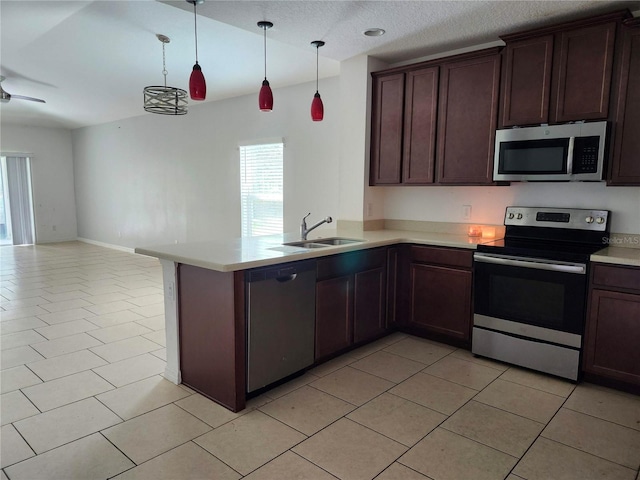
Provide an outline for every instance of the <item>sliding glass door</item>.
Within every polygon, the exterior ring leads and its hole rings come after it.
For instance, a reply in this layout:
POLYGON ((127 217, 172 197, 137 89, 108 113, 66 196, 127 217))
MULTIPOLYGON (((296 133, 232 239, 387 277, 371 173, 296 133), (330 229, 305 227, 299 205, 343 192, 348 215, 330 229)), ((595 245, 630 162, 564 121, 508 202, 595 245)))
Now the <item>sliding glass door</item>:
POLYGON ((28 156, 13 155, 0 156, 1 193, 0 204, 0 245, 22 245, 35 243, 35 230, 33 210, 30 160, 28 156))

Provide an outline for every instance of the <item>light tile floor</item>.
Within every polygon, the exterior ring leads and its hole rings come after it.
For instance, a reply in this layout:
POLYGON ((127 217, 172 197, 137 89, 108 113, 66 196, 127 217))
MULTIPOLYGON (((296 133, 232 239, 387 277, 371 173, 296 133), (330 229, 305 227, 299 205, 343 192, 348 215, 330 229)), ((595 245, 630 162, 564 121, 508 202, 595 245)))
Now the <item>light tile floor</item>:
POLYGON ((174 385, 161 377, 165 367, 161 269, 155 259, 76 242, 22 247, 1 247, 1 445, 2 479, 54 480, 93 479, 285 479, 473 480, 492 479, 640 479, 640 397, 586 384, 578 385, 472 356, 469 352, 397 333, 335 359, 251 401, 245 411, 234 414, 185 387, 174 385))

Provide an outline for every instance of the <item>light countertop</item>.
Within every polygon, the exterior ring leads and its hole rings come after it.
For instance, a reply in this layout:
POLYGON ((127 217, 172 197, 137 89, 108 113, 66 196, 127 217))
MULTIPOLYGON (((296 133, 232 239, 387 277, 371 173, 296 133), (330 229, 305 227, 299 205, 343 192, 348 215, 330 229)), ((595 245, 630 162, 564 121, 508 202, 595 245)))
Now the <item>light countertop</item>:
POLYGON ((136 253, 222 272, 228 272, 278 264, 290 261, 294 261, 401 243, 410 243, 471 249, 475 249, 478 244, 494 240, 489 238, 474 237, 458 234, 395 230, 354 231, 350 230, 320 230, 309 235, 309 241, 336 236, 364 240, 360 243, 312 249, 281 245, 285 242, 299 241, 299 236, 294 233, 228 240, 197 242, 144 247, 135 248, 136 253))
MULTIPOLYGON (((223 272, 228 272, 278 264, 286 262, 326 256, 334 254, 402 243, 409 243, 470 249, 475 250, 478 244, 490 242, 491 238, 471 237, 463 234, 459 234, 398 230, 374 230, 370 231, 330 230, 324 229, 309 235, 309 241, 336 236, 363 240, 363 242, 345 245, 311 249, 284 245, 281 244, 299 240, 299 235, 294 233, 258 237, 153 246, 136 248, 135 253, 223 272)), ((640 266, 640 249, 623 247, 607 247, 591 255, 590 261, 628 266, 640 266)))
POLYGON ((618 247, 608 247, 591 255, 590 259, 592 262, 596 262, 629 266, 640 266, 640 249, 636 248, 618 247))

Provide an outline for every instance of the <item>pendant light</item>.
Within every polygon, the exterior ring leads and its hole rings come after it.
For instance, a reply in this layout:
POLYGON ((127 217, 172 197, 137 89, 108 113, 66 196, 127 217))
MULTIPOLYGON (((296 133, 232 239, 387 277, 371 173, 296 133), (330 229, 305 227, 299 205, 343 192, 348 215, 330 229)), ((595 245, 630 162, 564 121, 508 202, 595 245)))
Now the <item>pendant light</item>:
POLYGON ((166 78, 167 74, 165 56, 165 44, 170 42, 169 37, 161 34, 155 35, 162 44, 163 54, 163 64, 164 86, 149 86, 144 88, 144 110, 151 113, 167 115, 183 115, 187 113, 187 93, 185 90, 173 87, 166 86, 166 78))
POLYGON ((314 41, 310 44, 316 47, 316 90, 311 106, 311 117, 313 121, 323 121, 324 109, 322 100, 318 90, 318 73, 319 69, 318 60, 318 49, 326 44, 324 41, 314 41))
POLYGON ((205 1, 203 0, 185 0, 194 6, 194 22, 195 44, 196 61, 193 67, 189 82, 189 90, 191 99, 199 101, 206 99, 206 82, 200 66, 198 62, 198 48, 197 25, 196 5, 201 4, 205 1))
POLYGON ((266 56, 266 30, 273 27, 273 23, 268 21, 261 21, 256 24, 264 30, 264 55, 265 75, 259 95, 259 106, 260 110, 264 112, 268 112, 272 111, 273 107, 273 97, 272 93, 266 74, 267 67, 266 56))

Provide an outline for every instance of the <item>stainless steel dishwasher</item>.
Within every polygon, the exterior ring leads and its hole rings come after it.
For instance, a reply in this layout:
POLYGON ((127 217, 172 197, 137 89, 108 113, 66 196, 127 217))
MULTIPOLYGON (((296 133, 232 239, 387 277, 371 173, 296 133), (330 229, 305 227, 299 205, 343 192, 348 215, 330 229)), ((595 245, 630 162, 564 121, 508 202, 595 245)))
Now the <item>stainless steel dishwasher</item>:
POLYGON ((247 392, 251 392, 268 385, 310 366, 314 361, 316 260, 309 260, 250 270, 247 275, 247 392))

